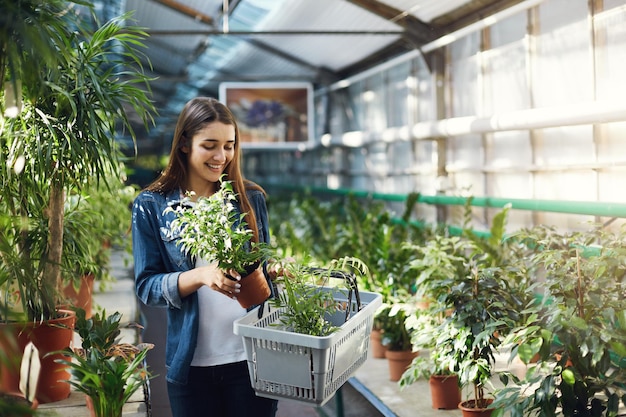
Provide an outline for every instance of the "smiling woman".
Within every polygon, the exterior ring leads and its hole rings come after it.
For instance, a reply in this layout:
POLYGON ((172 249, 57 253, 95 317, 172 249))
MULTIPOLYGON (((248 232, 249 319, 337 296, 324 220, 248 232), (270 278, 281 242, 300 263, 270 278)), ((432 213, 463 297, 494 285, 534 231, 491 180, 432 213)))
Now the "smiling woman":
MULTIPOLYGON (((133 206, 133 249, 136 293, 145 305, 167 307, 168 327, 166 347, 167 387, 173 414, 179 417, 196 415, 198 409, 214 409, 216 415, 228 415, 240 417, 270 417, 276 414, 276 401, 256 396, 251 386, 242 338, 233 333, 233 322, 248 312, 235 298, 247 283, 233 266, 218 263, 219 257, 212 253, 193 252, 186 249, 183 230, 188 216, 197 208, 228 206, 227 213, 220 213, 236 221, 234 225, 200 215, 200 225, 204 240, 217 239, 223 248, 237 224, 246 228, 247 252, 257 245, 269 243, 269 226, 264 191, 257 185, 244 179, 239 167, 240 143, 237 122, 228 108, 214 98, 198 97, 188 102, 180 114, 174 135, 169 164, 159 178, 138 195, 133 206), (219 193, 223 184, 228 184, 229 196, 219 193), (189 203, 197 205, 190 212, 183 207, 189 203), (219 233, 219 226, 229 229, 227 234, 219 233), (211 195, 218 199, 205 200, 211 195), (203 205, 204 200, 215 204, 203 205)), ((271 289, 264 266, 259 269, 271 289)))

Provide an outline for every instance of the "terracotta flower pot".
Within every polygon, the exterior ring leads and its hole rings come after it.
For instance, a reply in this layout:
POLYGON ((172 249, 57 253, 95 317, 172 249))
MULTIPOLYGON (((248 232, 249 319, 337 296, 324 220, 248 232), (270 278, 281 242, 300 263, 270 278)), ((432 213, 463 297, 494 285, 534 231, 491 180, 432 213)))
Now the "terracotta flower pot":
POLYGON ((476 400, 470 400, 459 403, 458 407, 462 412, 463 417, 490 417, 493 410, 487 408, 493 401, 493 399, 485 399, 485 403, 484 407, 475 407, 476 400))
MULTIPOLYGON (((7 406, 13 406, 19 407, 19 411, 24 411, 24 416, 29 416, 34 415, 34 411, 37 409, 39 404, 36 398, 34 399, 32 403, 27 400, 21 392, 0 392, 0 400, 7 406), (28 412, 28 408, 33 411, 28 412)), ((21 413, 16 416, 17 417, 21 415, 21 413)))
POLYGON ((64 289, 64 295, 68 301, 72 303, 71 306, 79 307, 85 310, 87 319, 91 318, 92 314, 93 296, 92 297, 95 278, 93 274, 86 274, 81 277, 78 292, 72 283, 68 283, 64 289))
POLYGON ((9 392, 19 392, 19 368, 25 346, 31 341, 38 348, 41 361, 41 369, 37 389, 36 398, 40 404, 59 401, 70 396, 70 384, 66 381, 71 378, 66 365, 61 364, 56 361, 63 358, 69 360, 69 357, 57 353, 49 354, 69 347, 73 337, 73 330, 76 317, 74 311, 58 310, 60 317, 43 323, 17 323, 1 324, 5 328, 0 329, 0 345, 12 363, 2 364, 0 391, 9 392), (7 336, 15 342, 10 342, 7 336))
POLYGON ((271 293, 271 291, 262 268, 257 268, 249 274, 241 278, 240 282, 241 286, 240 291, 237 295, 237 300, 242 307, 247 308, 260 304, 267 300, 271 293))
POLYGON ((398 351, 388 350, 384 353, 388 361, 389 373, 391 381, 399 381, 402 375, 406 370, 409 366, 414 358, 418 356, 419 352, 407 351, 398 351))
POLYGON ((429 384, 432 402, 432 407, 435 409, 446 410, 457 409, 461 400, 461 391, 458 385, 458 375, 432 375, 429 380, 429 384))
POLYGON ((382 336, 382 331, 379 329, 372 329, 370 336, 370 348, 371 354, 373 358, 385 358, 385 353, 387 349, 381 342, 382 336))

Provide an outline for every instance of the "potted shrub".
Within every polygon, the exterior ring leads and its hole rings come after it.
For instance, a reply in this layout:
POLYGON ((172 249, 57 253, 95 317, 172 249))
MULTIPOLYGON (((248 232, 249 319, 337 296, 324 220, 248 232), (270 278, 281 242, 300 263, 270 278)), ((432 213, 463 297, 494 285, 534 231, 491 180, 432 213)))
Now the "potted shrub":
POLYGON ((167 209, 176 213, 177 217, 171 223, 171 227, 180 237, 179 243, 185 252, 208 261, 216 261, 220 269, 224 271, 236 270, 241 276, 241 292, 237 294, 237 300, 243 308, 248 308, 262 303, 272 294, 265 275, 263 264, 273 255, 267 244, 252 242, 252 232, 244 221, 244 213, 239 213, 235 205, 236 198, 230 181, 221 180, 219 189, 209 197, 200 197, 194 204, 188 194, 178 205, 167 209))
POLYGON ((449 320, 444 322, 442 308, 437 308, 435 304, 431 304, 428 310, 418 310, 407 319, 407 325, 411 330, 413 347, 420 352, 419 356, 415 357, 401 377, 399 383, 402 389, 422 379, 428 380, 431 395, 432 407, 436 409, 457 409, 461 399, 461 393, 458 376, 455 372, 446 366, 445 357, 452 354, 453 346, 445 342, 445 336, 449 331, 440 331, 440 327, 453 325, 449 320))
MULTIPOLYGON (((0 61, 0 75, 5 86, 0 103, 4 117, 1 129, 0 164, 4 167, 0 172, 0 210, 3 214, 0 251, 0 281, 7 293, 19 295, 15 298, 2 301, 1 311, 3 323, 17 323, 23 331, 25 322, 47 331, 62 329, 65 340, 51 348, 57 351, 70 344, 73 315, 57 310, 62 286, 64 214, 67 196, 75 190, 80 190, 89 178, 102 178, 108 167, 117 163, 115 133, 121 126, 134 137, 132 124, 125 112, 121 111, 122 105, 129 104, 146 123, 154 109, 145 89, 139 87, 148 80, 139 68, 138 50, 144 33, 137 28, 126 24, 127 16, 111 20, 92 33, 88 32, 77 14, 68 12, 70 2, 55 0, 46 2, 1 0, 2 8, 9 26, 3 27, 0 36, 0 48, 6 52, 0 61), (47 326, 48 321, 69 318, 68 324, 47 326)), ((69 385, 57 383, 59 374, 47 370, 47 366, 56 364, 43 348, 37 345, 43 359, 39 394, 41 402, 55 401, 69 396, 69 385), (48 395, 44 386, 54 391, 48 395)), ((21 346, 11 354, 18 361, 24 344, 20 341, 21 346)), ((51 339, 48 333, 38 341, 51 339)), ((3 371, 3 380, 10 373, 3 371)), ((29 335, 31 330, 19 333, 29 335)))
POLYGON ((76 331, 81 339, 81 348, 67 349, 67 355, 72 359, 63 361, 70 369, 72 379, 68 381, 76 390, 86 395, 88 408, 92 411, 92 415, 96 417, 121 417, 123 407, 130 398, 138 389, 143 387, 150 375, 145 365, 145 357, 153 345, 145 343, 136 345, 120 342, 120 328, 121 313, 115 313, 107 316, 105 311, 95 314, 91 318, 87 318, 84 310, 77 309, 76 331))
POLYGON ((407 325, 407 320, 411 314, 415 311, 415 308, 409 304, 397 302, 392 304, 385 319, 382 324, 382 344, 386 347, 385 356, 388 362, 390 381, 399 381, 404 372, 419 353, 413 348, 411 330, 407 325))
POLYGON ((461 237, 445 237, 434 240, 434 245, 424 249, 424 257, 414 263, 413 268, 419 268, 418 288, 437 303, 438 313, 443 314, 442 322, 436 327, 437 355, 440 367, 457 374, 461 387, 472 386, 471 396, 458 405, 463 410, 468 407, 473 411, 487 409, 494 399, 488 397, 495 359, 495 354, 501 345, 503 339, 523 318, 521 311, 534 301, 533 287, 529 284, 528 273, 523 257, 518 254, 521 244, 516 240, 505 238, 505 228, 508 206, 494 216, 489 234, 481 237, 469 228, 469 211, 467 211, 461 237))
POLYGON ((512 345, 512 358, 518 357, 529 366, 525 377, 521 379, 509 372, 500 376, 505 387, 496 393, 496 404, 515 415, 615 416, 625 407, 626 365, 626 252, 626 235, 623 228, 616 231, 606 230, 604 225, 596 225, 588 231, 560 232, 551 227, 543 226, 519 232, 518 237, 536 250, 531 258, 537 268, 543 287, 542 301, 529 308, 526 321, 508 338, 512 345))

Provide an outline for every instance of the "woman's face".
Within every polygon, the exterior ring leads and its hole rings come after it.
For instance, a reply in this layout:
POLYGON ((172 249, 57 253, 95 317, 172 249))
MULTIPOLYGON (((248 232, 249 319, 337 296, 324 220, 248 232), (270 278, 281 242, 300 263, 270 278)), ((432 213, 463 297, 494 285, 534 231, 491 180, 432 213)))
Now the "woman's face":
POLYGON ((215 184, 218 182, 226 167, 234 157, 235 147, 235 127, 232 125, 224 124, 220 122, 214 122, 209 124, 199 131, 192 138, 190 147, 182 147, 183 152, 188 153, 189 173, 187 188, 201 194, 209 187, 211 191, 215 191, 215 184))

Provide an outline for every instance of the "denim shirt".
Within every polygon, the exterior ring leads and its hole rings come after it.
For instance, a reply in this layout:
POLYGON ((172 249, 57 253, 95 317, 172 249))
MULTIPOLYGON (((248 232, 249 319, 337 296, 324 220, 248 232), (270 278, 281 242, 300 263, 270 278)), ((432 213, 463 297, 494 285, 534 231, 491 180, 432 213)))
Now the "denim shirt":
MULTIPOLYGON (((134 260, 135 290, 138 297, 145 305, 168 307, 168 324, 166 350, 167 381, 180 384, 186 384, 189 367, 196 347, 199 317, 199 309, 197 292, 181 299, 178 290, 178 278, 181 273, 194 268, 194 261, 191 256, 185 254, 177 243, 178 237, 171 231, 170 224, 177 214, 171 211, 164 214, 165 208, 181 202, 181 193, 177 190, 166 195, 158 192, 142 191, 134 201, 132 212, 132 245, 134 260)), ((269 243, 269 229, 266 202, 263 193, 257 190, 248 190, 247 194, 256 215, 260 242, 269 243)))

